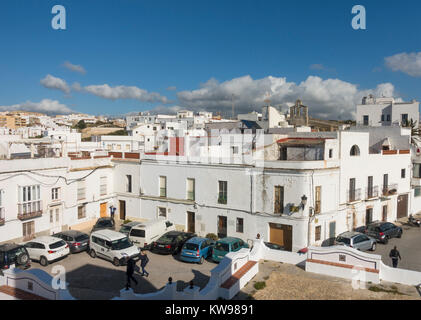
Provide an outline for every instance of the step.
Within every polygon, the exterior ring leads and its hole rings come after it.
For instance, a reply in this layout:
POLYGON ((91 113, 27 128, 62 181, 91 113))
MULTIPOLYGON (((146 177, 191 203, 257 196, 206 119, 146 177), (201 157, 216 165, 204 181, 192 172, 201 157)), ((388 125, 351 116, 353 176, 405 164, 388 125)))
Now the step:
POLYGON ((3 285, 5 286, 0 286, 0 292, 14 297, 21 300, 48 300, 48 299, 36 295, 17 288, 14 288, 9 286, 3 285))

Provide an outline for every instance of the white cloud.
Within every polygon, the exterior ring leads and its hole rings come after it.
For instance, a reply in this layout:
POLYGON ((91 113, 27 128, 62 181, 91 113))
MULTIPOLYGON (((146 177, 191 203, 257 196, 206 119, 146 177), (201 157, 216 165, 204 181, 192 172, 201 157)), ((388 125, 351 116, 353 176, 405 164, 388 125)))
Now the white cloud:
POLYGON ((121 86, 112 87, 107 84, 101 85, 90 85, 83 88, 84 91, 106 99, 116 100, 117 99, 133 99, 138 100, 144 102, 153 102, 168 103, 169 101, 166 97, 159 94, 155 92, 149 92, 143 89, 133 86, 121 86))
POLYGON ((413 77, 421 77, 421 52, 415 53, 401 53, 385 58, 385 62, 387 67, 394 71, 400 71, 409 75, 413 77))
POLYGON ((310 64, 310 69, 315 70, 323 70, 324 68, 325 67, 321 64, 312 64, 311 66, 310 64))
POLYGON ((64 80, 53 76, 49 74, 46 77, 40 80, 41 85, 42 85, 47 88, 52 89, 59 90, 64 92, 68 94, 70 93, 70 89, 68 85, 64 80))
POLYGON ((13 105, 5 106, 0 106, 0 111, 28 111, 44 113, 49 114, 66 114, 74 112, 65 105, 56 100, 44 99, 39 102, 35 102, 27 101, 23 103, 13 105))
POLYGON ((361 103, 362 97, 371 93, 377 96, 393 96, 395 92, 393 85, 389 83, 379 84, 375 89, 359 90, 357 85, 337 79, 323 79, 316 76, 310 76, 304 81, 298 84, 294 82, 288 82, 285 77, 274 77, 270 76, 255 80, 248 76, 244 76, 220 83, 214 79, 200 85, 200 89, 179 92, 177 96, 182 107, 194 110, 207 110, 215 112, 220 111, 224 114, 231 114, 232 98, 234 99, 235 113, 245 113, 255 110, 260 110, 268 92, 270 96, 271 104, 275 106, 280 106, 282 111, 286 111, 287 107, 300 98, 309 108, 310 116, 327 119, 353 119, 355 115, 356 104, 361 103))
POLYGON ((63 65, 65 67, 71 71, 76 72, 83 74, 86 74, 86 71, 83 66, 79 65, 75 65, 69 62, 70 61, 65 61, 63 65))

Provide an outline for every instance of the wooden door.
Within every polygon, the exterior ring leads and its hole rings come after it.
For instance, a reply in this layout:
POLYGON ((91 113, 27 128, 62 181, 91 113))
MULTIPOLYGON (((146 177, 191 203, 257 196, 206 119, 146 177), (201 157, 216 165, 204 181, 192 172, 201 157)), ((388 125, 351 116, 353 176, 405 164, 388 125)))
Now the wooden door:
POLYGON ((284 247, 286 251, 291 251, 292 249, 292 226, 285 225, 273 223, 268 224, 270 228, 269 237, 269 242, 277 244, 284 247))
POLYGON ((373 209, 371 208, 367 208, 366 211, 366 226, 370 224, 372 222, 373 216, 372 218, 373 214, 373 209))
POLYGON ((218 216, 218 236, 219 238, 223 238, 227 237, 227 217, 223 216, 218 216))
POLYGON ((100 217, 106 217, 107 215, 107 203, 105 202, 106 203, 101 203, 100 206, 100 217))
POLYGON ((195 233, 195 213, 193 212, 187 212, 187 231, 190 232, 195 233))
POLYGON ((122 200, 119 200, 119 214, 120 220, 126 220, 126 202, 122 200))
POLYGON ((403 194, 405 195, 399 195, 397 201, 397 219, 405 217, 408 215, 408 194, 403 194))

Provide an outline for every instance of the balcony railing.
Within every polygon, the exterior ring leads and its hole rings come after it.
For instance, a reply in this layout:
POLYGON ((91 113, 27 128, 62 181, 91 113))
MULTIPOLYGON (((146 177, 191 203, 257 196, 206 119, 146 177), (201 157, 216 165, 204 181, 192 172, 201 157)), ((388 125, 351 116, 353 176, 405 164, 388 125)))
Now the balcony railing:
POLYGON ((5 219, 4 208, 0 208, 0 226, 4 225, 5 223, 5 219))
POLYGON ((361 200, 361 189, 350 189, 352 190, 348 190, 348 202, 353 202, 361 200))
POLYGON ((42 216, 42 202, 40 199, 39 201, 35 201, 27 203, 19 204, 18 205, 18 219, 24 221, 22 220, 26 220, 42 216))
POLYGON ((367 188, 366 193, 366 199, 370 199, 375 198, 379 196, 379 188, 378 186, 374 186, 371 188, 367 188))
POLYGON ((399 184, 390 184, 386 185, 383 185, 382 190, 382 192, 383 196, 392 195, 396 193, 397 193, 398 185, 399 184))

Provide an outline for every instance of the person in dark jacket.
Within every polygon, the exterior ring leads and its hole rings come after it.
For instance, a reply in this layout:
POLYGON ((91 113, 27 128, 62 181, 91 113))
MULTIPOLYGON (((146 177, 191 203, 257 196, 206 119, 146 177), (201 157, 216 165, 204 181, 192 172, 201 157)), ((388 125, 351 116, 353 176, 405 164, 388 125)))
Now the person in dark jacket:
POLYGON ((134 275, 135 266, 136 262, 131 258, 127 258, 126 262, 127 264, 126 272, 127 278, 127 287, 131 287, 131 280, 133 280, 137 286, 138 283, 137 280, 134 278, 133 273, 134 275))
POLYGON ((139 257, 141 262, 140 265, 142 269, 142 274, 140 275, 148 277, 149 275, 149 274, 145 269, 146 266, 149 261, 149 259, 146 254, 144 250, 142 250, 140 255, 139 257))
POLYGON ((396 268, 397 268, 398 264, 398 259, 401 260, 401 257, 399 251, 398 251, 396 246, 394 246, 394 247, 390 252, 389 256, 392 260, 393 267, 396 268))

